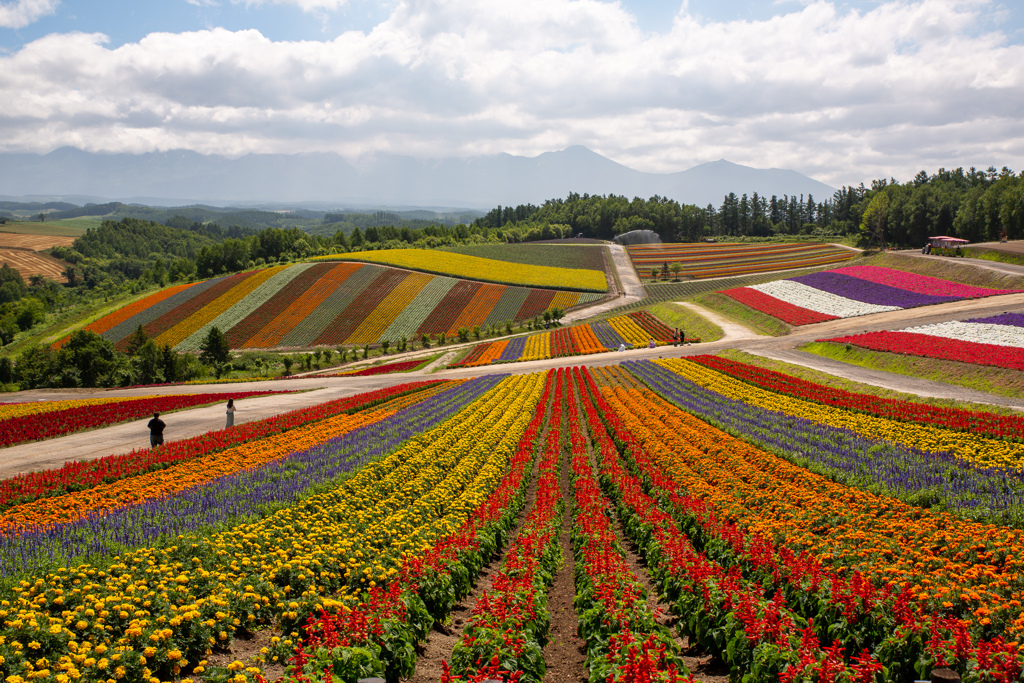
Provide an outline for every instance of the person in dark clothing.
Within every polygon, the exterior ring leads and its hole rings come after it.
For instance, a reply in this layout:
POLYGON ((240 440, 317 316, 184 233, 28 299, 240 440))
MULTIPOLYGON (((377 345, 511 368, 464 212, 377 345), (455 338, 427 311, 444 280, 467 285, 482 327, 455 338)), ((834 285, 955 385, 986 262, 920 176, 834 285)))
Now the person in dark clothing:
POLYGON ((154 448, 164 442, 163 437, 163 432, 166 425, 163 421, 159 419, 159 412, 154 412, 152 421, 151 419, 147 425, 150 431, 150 436, 151 448, 154 448))

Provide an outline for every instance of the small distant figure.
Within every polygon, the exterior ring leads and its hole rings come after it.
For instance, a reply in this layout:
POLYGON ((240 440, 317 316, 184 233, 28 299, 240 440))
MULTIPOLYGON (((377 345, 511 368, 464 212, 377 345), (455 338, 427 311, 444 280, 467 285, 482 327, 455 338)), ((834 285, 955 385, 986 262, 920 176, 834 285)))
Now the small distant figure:
POLYGON ((233 398, 229 398, 226 409, 226 428, 232 427, 234 422, 235 407, 233 402, 233 398))
POLYGON ((147 425, 150 431, 150 436, 151 448, 153 448, 164 443, 163 432, 166 426, 164 422, 160 420, 158 412, 153 412, 153 418, 147 425))
POLYGON ((655 339, 654 341, 653 338, 649 340, 648 348, 656 348, 656 344, 655 339))
POLYGON ((678 334, 678 329, 673 329, 672 338, 673 347, 674 346, 678 346, 679 341, 678 334))
POLYGON ((620 343, 620 345, 617 351, 624 352, 626 348, 624 343, 620 343))
POLYGON ((679 335, 680 343, 684 345, 685 345, 685 332, 684 328, 679 330, 679 335))

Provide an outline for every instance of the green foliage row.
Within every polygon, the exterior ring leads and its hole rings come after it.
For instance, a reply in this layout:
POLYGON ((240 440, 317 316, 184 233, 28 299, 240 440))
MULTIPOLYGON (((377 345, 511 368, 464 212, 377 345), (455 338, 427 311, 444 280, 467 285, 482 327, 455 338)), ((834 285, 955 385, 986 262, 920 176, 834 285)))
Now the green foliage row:
POLYGON ((592 244, 568 245, 531 244, 526 243, 513 246, 505 244, 482 244, 446 247, 439 250, 477 257, 514 263, 553 267, 596 270, 603 271, 605 266, 604 255, 605 246, 592 244))

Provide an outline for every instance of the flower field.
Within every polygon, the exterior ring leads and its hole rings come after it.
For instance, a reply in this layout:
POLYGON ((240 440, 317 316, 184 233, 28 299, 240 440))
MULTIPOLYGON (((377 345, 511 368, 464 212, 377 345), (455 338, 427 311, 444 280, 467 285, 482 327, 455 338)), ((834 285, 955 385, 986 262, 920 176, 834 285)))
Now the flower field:
POLYGON ((1003 290, 977 287, 877 266, 853 266, 809 274, 747 287, 724 290, 720 292, 743 304, 796 326, 836 319, 853 317, 953 301, 1015 293, 1021 290, 1003 290))
MULTIPOLYGON (((228 395, 207 393, 163 396, 148 396, 132 398, 91 399, 12 404, 0 404, 0 448, 22 443, 37 441, 91 429, 149 417, 154 411, 162 413, 224 401, 228 395)), ((233 393, 229 396, 237 399, 270 395, 287 392, 262 391, 233 393)))
POLYGON ((607 282, 603 269, 589 269, 551 266, 491 259, 456 252, 421 249, 394 249, 356 252, 317 257, 321 260, 341 260, 367 262, 447 276, 526 287, 553 288, 590 292, 607 292, 607 282))
POLYGON ((374 265, 320 262, 275 267, 192 284, 174 286, 141 299, 85 326, 103 336, 123 350, 139 324, 158 345, 167 344, 179 351, 197 352, 210 329, 215 326, 225 333, 231 349, 377 344, 384 340, 456 333, 460 327, 484 326, 531 318, 550 308, 568 308, 597 301, 604 295, 574 291, 559 291, 473 282, 374 265))
POLYGON ((462 630, 439 678, 446 682, 494 679, 540 683, 547 670, 544 647, 553 624, 547 600, 560 562, 571 563, 576 617, 591 682, 691 681, 675 637, 682 636, 729 667, 730 679, 759 683, 782 681, 910 681, 948 665, 972 683, 1017 681, 1024 665, 1024 549, 1017 468, 984 466, 978 456, 1001 444, 1012 459, 1024 437, 1015 419, 956 411, 927 415, 921 406, 826 390, 706 356, 700 362, 670 360, 406 385, 333 402, 84 468, 84 489, 51 489, 9 505, 0 513, 0 676, 8 683, 36 680, 145 682, 193 679, 257 683, 266 666, 285 662, 288 681, 398 680, 415 672, 417 648, 439 621, 462 630), (479 594, 465 623, 448 618, 489 562, 495 562, 488 589, 479 594), (268 646, 229 664, 231 643, 260 633, 268 646), (645 573, 675 617, 669 626, 653 609, 640 574, 645 573), (627 562, 627 540, 638 550, 644 565, 627 562), (573 556, 561 556, 560 534, 568 534, 573 556))
POLYGON ((949 360, 1024 371, 1024 313, 1007 313, 1001 315, 963 321, 956 321, 909 328, 899 331, 881 331, 821 340, 828 342, 850 344, 871 350, 949 360))
POLYGON ((811 243, 769 244, 697 244, 657 244, 628 246, 627 250, 636 270, 641 277, 651 277, 651 269, 657 268, 662 278, 669 276, 664 271, 665 265, 680 264, 679 277, 699 279, 736 276, 771 271, 828 265, 847 261, 856 255, 854 251, 829 244, 811 243))
MULTIPOLYGON (((646 347, 652 338, 659 345, 672 343, 673 330, 646 311, 638 311, 609 319, 513 339, 482 343, 475 346, 467 356, 450 367, 477 367, 494 363, 513 362, 602 353, 615 350, 624 344, 627 348, 646 347)), ((699 341, 688 337, 689 342, 699 341)))

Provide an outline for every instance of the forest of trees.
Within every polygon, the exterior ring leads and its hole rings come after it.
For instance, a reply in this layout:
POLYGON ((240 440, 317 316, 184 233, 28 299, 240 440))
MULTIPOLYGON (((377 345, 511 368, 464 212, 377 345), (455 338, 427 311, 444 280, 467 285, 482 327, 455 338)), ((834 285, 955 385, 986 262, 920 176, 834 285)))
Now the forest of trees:
POLYGON ((942 169, 930 176, 922 170, 912 181, 902 184, 893 179, 872 181, 871 187, 844 187, 822 202, 810 196, 727 195, 720 206, 699 207, 656 196, 649 199, 571 194, 565 199, 550 199, 541 206, 496 207, 473 224, 517 240, 541 226, 555 224, 569 227, 571 233, 604 240, 632 230, 655 230, 664 242, 692 242, 707 237, 766 237, 774 235, 858 236, 861 245, 908 247, 922 246, 929 235, 951 235, 974 242, 996 240, 1004 235, 1011 239, 1024 238, 1024 173, 1016 175, 1005 167, 1000 171, 957 168, 954 172, 942 169))

